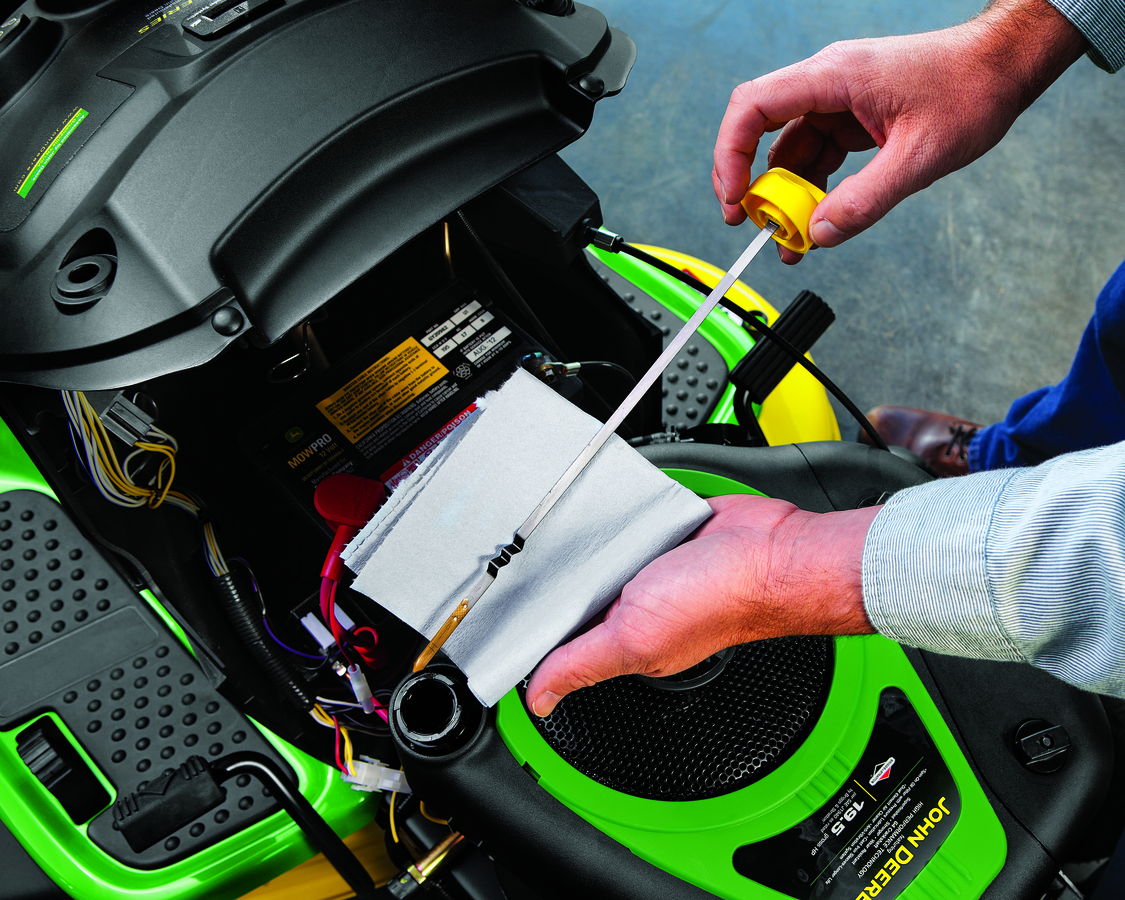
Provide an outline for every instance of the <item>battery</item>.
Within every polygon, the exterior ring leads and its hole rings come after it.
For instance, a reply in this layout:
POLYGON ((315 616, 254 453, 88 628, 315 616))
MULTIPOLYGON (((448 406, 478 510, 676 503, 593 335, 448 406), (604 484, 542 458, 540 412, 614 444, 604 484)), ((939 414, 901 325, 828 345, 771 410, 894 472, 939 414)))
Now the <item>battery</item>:
POLYGON ((412 309, 408 314, 342 362, 314 376, 283 403, 246 428, 239 437, 244 451, 316 521, 323 525, 312 504, 315 484, 333 473, 351 473, 381 481, 391 490, 416 468, 455 427, 475 409, 475 399, 503 383, 525 355, 541 349, 477 289, 460 280, 412 309))

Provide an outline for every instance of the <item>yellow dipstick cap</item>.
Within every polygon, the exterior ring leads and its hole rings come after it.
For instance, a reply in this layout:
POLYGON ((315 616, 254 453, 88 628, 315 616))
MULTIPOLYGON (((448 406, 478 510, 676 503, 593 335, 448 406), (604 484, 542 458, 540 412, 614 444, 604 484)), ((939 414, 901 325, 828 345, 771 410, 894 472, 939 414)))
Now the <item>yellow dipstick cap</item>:
POLYGON ((814 185, 790 171, 780 168, 771 168, 755 179, 741 203, 749 218, 761 229, 771 220, 779 226, 772 239, 789 249, 804 255, 813 245, 809 230, 811 216, 816 207, 826 194, 814 185))

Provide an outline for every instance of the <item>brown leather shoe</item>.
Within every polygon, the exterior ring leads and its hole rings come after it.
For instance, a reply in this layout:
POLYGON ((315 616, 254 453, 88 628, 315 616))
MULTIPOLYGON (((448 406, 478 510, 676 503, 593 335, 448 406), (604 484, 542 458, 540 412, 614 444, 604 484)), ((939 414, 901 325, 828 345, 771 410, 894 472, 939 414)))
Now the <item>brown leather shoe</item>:
MULTIPOLYGON (((968 445, 982 426, 960 418, 940 413, 899 406, 887 405, 874 408, 866 416, 887 444, 904 447, 916 453, 943 478, 968 474, 968 445)), ((872 444, 866 432, 860 429, 858 440, 863 443, 872 444)))

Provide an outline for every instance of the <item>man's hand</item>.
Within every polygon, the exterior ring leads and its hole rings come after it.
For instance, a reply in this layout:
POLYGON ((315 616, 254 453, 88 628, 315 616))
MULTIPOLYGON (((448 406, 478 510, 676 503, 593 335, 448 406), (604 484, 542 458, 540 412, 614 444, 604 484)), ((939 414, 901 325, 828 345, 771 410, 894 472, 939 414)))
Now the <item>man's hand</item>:
MULTIPOLYGON (((736 87, 716 140, 713 184, 727 223, 736 226, 746 218, 739 204, 751 182, 751 168, 760 139, 767 132, 782 130, 768 153, 768 165, 784 167, 827 190, 827 177, 838 169, 849 152, 879 148, 879 152, 860 172, 843 180, 818 206, 811 219, 811 235, 817 246, 833 247, 873 225, 901 200, 975 160, 998 143, 1016 119, 1088 46, 1076 28, 1044 0, 998 0, 966 24, 931 33, 836 43, 806 60, 736 87)), ((782 261, 795 264, 802 256, 780 247, 782 261)))
POLYGON ((538 666, 528 686, 527 701, 536 715, 548 715, 561 698, 575 689, 624 674, 670 675, 688 668, 721 649, 756 639, 797 634, 856 634, 873 632, 862 605, 861 572, 863 541, 879 507, 829 514, 807 513, 784 501, 735 494, 710 500, 715 513, 689 541, 650 563, 622 591, 597 625, 550 653, 538 666))

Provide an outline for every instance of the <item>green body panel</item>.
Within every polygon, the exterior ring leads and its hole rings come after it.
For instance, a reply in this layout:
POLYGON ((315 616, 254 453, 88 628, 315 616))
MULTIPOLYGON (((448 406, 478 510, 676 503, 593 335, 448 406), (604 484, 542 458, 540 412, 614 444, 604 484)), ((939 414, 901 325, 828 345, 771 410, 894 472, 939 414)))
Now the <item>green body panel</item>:
MULTIPOLYGON (((611 253, 591 248, 600 261, 659 302, 683 321, 687 321, 705 299, 702 295, 665 273, 622 253, 611 253)), ((713 345, 724 359, 728 369, 732 369, 754 345, 754 341, 741 326, 737 325, 724 313, 711 314, 700 326, 697 333, 713 345)), ((729 382, 708 421, 712 423, 735 423, 734 404, 735 388, 729 382)), ((753 407, 756 416, 761 408, 755 403, 753 407)))
POLYGON ((15 435, 4 421, 0 418, 0 493, 15 490, 34 490, 46 494, 57 501, 57 497, 31 459, 26 453, 15 435))
MULTIPOLYGON (((1003 867, 1007 847, 1003 829, 950 730, 900 646, 875 635, 837 638, 834 677, 823 713, 804 743, 778 769, 748 787, 711 799, 683 802, 658 801, 624 794, 599 784, 564 761, 539 734, 515 689, 503 698, 497 707, 497 723, 501 736, 517 761, 535 772, 540 786, 588 821, 648 861, 727 900, 779 900, 786 896, 740 875, 732 866, 733 849, 787 831, 818 810, 851 776, 869 741, 882 690, 893 686, 905 692, 948 767, 961 794, 962 810, 959 820, 935 856, 900 895, 905 900, 966 900, 979 897, 1003 867)), ((706 498, 724 493, 761 493, 730 479, 690 470, 666 470, 669 475, 706 498)))
MULTIPOLYGON (((280 811, 182 862, 154 871, 135 870, 111 859, 86 838, 86 825, 76 826, 55 799, 22 762, 17 753, 16 736, 34 718, 0 734, 0 818, 40 866, 64 891, 81 900, 113 900, 123 897, 165 900, 196 898, 223 900, 240 896, 316 854, 288 814, 280 811)), ((296 772, 301 792, 338 834, 347 836, 369 822, 377 810, 378 795, 354 791, 341 780, 337 771, 253 723, 296 772)), ((8 426, 0 419, 0 492, 31 489, 58 499, 8 426)), ((140 594, 187 649, 192 649, 182 629, 148 589, 140 594)), ((92 762, 79 741, 55 714, 48 713, 115 799, 116 788, 92 762)))
POLYGON ((528 765, 537 774, 539 785, 592 824, 646 860, 723 898, 751 900, 776 900, 785 896, 736 873, 730 860, 736 847, 782 833, 814 813, 849 779, 868 743, 882 689, 895 686, 906 693, 954 777, 963 802, 961 816, 937 854, 901 894, 902 899, 978 898, 1001 870, 1007 851, 1003 829, 950 732, 900 647, 879 636, 836 638, 835 676, 825 708, 809 737, 781 767, 754 784, 729 794, 700 801, 665 802, 625 795, 597 783, 566 763, 541 737, 514 690, 499 703, 497 720, 500 733, 519 763, 528 765))
POLYGON ((751 494, 761 496, 766 496, 762 492, 736 481, 716 474, 684 469, 669 469, 662 470, 680 484, 702 497, 707 498, 723 495, 734 494, 751 494))
MULTIPOLYGON (((19 802, 0 804, 0 818, 48 875, 69 894, 83 900, 112 900, 116 898, 205 898, 219 900, 238 897, 316 854, 299 829, 283 810, 182 862, 154 871, 135 870, 111 859, 86 838, 86 825, 75 826, 56 799, 39 782, 18 756, 15 738, 25 725, 0 734, 0 766, 6 795, 20 798, 19 802)), ((297 773, 302 793, 343 837, 371 821, 378 797, 349 790, 332 769, 257 726, 297 773)), ((74 735, 54 713, 49 714, 112 795, 117 795, 113 785, 96 767, 74 735)))

